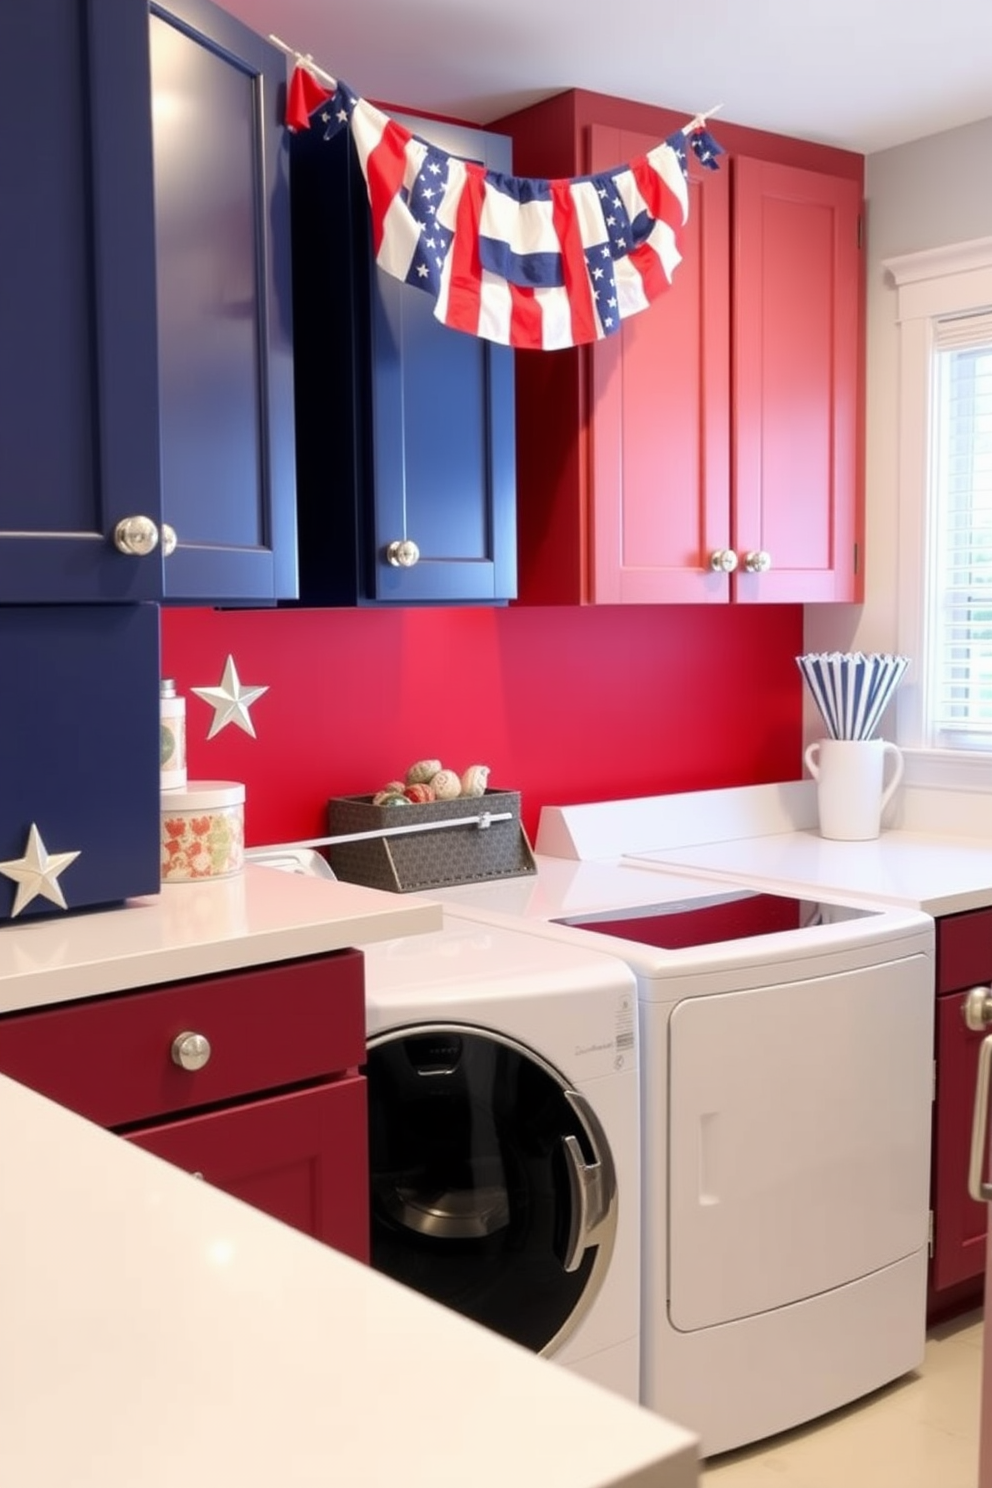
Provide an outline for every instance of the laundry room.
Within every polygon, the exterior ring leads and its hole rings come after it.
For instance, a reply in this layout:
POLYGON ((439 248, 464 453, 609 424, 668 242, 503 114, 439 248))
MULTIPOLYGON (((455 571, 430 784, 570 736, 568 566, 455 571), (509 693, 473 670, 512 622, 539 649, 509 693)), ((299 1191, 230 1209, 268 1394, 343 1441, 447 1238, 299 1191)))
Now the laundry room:
POLYGON ((943 19, 915 3, 876 14, 720 5, 706 16, 618 14, 616 28, 574 6, 331 8, 317 0, 40 0, 7 19, 17 70, 0 111, 18 145, 0 170, 16 231, 0 242, 7 296, 0 350, 0 665, 11 724, 0 736, 0 1120, 0 1230, 11 1242, 0 1298, 13 1346, 0 1350, 0 1475, 24 1488, 146 1488, 179 1477, 216 1484, 536 1481, 559 1488, 822 1488, 845 1478, 877 1488, 992 1488, 992 1385, 983 1385, 992 1009, 992 722, 985 629, 992 364, 992 205, 976 184, 992 140, 986 84, 992 16, 975 0, 943 19), (59 105, 38 112, 36 61, 59 105))

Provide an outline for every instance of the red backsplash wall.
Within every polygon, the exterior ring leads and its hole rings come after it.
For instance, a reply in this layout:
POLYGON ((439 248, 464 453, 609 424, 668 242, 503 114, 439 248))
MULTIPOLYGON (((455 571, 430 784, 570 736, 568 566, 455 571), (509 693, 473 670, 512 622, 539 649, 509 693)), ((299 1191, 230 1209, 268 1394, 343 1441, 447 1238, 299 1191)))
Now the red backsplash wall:
POLYGON ((189 778, 240 780, 247 786, 246 836, 250 846, 325 835, 327 798, 333 795, 372 793, 419 758, 434 757, 460 772, 472 762, 491 765, 490 786, 522 791, 524 823, 533 841, 541 805, 798 779, 801 774, 802 694, 795 658, 804 648, 801 606, 633 607, 383 610, 163 611, 162 666, 187 699, 189 778), (268 691, 250 708, 256 739, 231 723, 208 742, 213 711, 191 688, 218 685, 229 653, 243 685, 267 685, 268 691))

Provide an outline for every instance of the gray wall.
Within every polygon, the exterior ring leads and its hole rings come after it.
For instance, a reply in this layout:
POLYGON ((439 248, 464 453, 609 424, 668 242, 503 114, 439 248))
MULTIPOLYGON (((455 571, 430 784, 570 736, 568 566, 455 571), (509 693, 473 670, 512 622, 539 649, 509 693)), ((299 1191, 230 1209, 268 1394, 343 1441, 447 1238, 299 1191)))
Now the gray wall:
MULTIPOLYGON (((865 606, 808 606, 804 641, 808 650, 844 650, 889 651, 897 648, 898 398, 898 335, 895 291, 881 265, 887 257, 992 236, 992 122, 991 118, 867 156, 866 168, 867 226, 866 596, 865 606)), ((807 715, 808 735, 817 736, 816 719, 807 715)))
POLYGON ((992 235, 992 118, 868 156, 866 161, 869 269, 886 257, 992 235))

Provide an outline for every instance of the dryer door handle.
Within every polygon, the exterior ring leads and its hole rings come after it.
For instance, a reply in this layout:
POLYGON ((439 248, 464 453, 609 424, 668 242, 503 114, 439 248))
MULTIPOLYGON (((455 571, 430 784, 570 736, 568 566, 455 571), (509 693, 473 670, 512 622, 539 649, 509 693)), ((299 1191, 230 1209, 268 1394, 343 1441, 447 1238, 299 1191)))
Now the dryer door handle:
POLYGON ((614 1191, 610 1192, 611 1184, 602 1162, 587 1163, 577 1137, 568 1133, 562 1139, 570 1196, 570 1224, 563 1265, 566 1272, 575 1272, 581 1265, 586 1248, 600 1244, 609 1225, 615 1225, 614 1191))

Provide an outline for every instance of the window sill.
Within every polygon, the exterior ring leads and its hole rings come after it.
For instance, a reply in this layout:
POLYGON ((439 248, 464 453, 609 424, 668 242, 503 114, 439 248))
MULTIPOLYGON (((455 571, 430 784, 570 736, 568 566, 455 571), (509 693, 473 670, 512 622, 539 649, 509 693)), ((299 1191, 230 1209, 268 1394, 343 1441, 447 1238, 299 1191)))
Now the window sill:
POLYGON ((992 794, 992 753, 903 748, 904 768, 903 784, 919 788, 952 790, 992 794))

